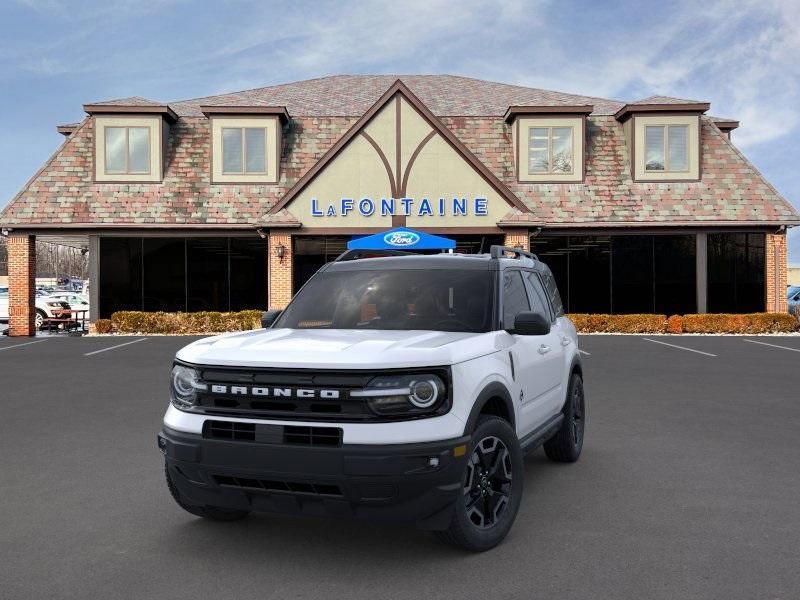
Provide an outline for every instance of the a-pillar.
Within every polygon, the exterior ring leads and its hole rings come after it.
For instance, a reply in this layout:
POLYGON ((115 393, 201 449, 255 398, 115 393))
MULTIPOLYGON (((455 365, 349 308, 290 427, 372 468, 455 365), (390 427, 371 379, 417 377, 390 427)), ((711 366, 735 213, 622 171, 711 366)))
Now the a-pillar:
POLYGON ((785 233, 766 234, 765 247, 765 311, 770 312, 788 312, 787 294, 787 246, 785 233))
POLYGON ((268 305, 270 309, 284 309, 291 299, 293 291, 292 269, 293 265, 292 252, 292 234, 285 231, 271 231, 269 235, 268 250, 268 305))
POLYGON ((30 336, 35 335, 35 288, 36 266, 35 235, 11 234, 7 239, 9 285, 9 336, 30 336))
POLYGON ((530 248, 529 233, 527 229, 510 229, 505 231, 505 237, 504 246, 514 248, 518 248, 529 252, 530 248))

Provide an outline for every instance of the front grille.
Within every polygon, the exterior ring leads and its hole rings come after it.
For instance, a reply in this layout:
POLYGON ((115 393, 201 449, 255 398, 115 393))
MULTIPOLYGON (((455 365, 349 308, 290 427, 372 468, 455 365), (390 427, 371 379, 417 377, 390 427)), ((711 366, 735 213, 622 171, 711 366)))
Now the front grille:
POLYGON ((258 442, 262 443, 336 447, 340 447, 342 443, 343 432, 341 428, 332 427, 286 426, 273 424, 249 423, 227 421, 207 420, 203 427, 203 436, 209 439, 258 442))
POLYGON ((289 444, 320 446, 341 446, 342 442, 342 429, 329 427, 291 426, 284 426, 284 443, 289 444))
MULTIPOLYGON (((370 409, 367 399, 363 397, 351 397, 351 391, 364 389, 374 377, 393 373, 434 372, 444 379, 447 389, 451 389, 449 368, 439 367, 374 371, 370 370, 282 370, 267 368, 205 367, 199 366, 200 378, 206 389, 197 392, 197 406, 194 410, 210 415, 259 419, 348 422, 405 420, 412 417, 401 415, 378 415, 370 409)), ((445 412, 449 407, 449 402, 443 405, 445 412)))
POLYGON ((249 423, 222 421, 207 421, 204 426, 204 435, 208 438, 234 440, 255 441, 255 424, 249 423))
POLYGON ((214 482, 221 487, 237 488, 247 491, 260 491, 274 493, 302 494, 333 497, 342 497, 343 493, 338 485, 322 483, 294 482, 278 480, 268 480, 222 475, 213 475, 214 482))

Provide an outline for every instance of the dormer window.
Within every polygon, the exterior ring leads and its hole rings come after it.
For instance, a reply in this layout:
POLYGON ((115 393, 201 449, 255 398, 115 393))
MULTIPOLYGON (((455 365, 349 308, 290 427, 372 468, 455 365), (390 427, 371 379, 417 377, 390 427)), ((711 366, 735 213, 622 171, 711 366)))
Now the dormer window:
POLYGON ((584 173, 584 149, 586 126, 586 118, 593 110, 592 105, 554 106, 510 106, 505 115, 504 120, 510 124, 515 151, 515 164, 518 181, 526 183, 579 183, 583 181, 584 173))
POLYGON ((201 111, 209 118, 211 138, 211 182, 216 184, 235 183, 276 183, 280 176, 279 168, 280 162, 282 125, 290 119, 285 107, 253 106, 216 106, 201 106, 201 111))
POLYGON ((645 171, 674 172, 686 172, 689 168, 689 149, 688 145, 689 133, 689 125, 645 125, 645 171))
POLYGON ((105 174, 110 175, 146 174, 150 173, 150 127, 143 127, 139 126, 131 127, 108 126, 104 128, 105 142, 105 174))
POLYGON ((528 175, 547 174, 572 174, 574 165, 573 146, 574 127, 537 127, 529 127, 528 171, 528 175))
POLYGON ((222 154, 223 161, 222 170, 223 174, 267 174, 266 156, 268 132, 266 127, 223 127, 221 131, 222 135, 222 154))

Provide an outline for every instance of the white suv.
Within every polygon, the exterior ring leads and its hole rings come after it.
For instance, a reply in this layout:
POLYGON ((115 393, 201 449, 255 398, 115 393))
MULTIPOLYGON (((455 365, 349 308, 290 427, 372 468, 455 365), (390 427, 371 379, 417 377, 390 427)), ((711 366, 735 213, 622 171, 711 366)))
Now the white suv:
POLYGON ((192 514, 219 520, 240 519, 252 511, 316 514, 407 522, 437 532, 447 541, 472 550, 487 550, 503 540, 517 515, 523 490, 523 454, 543 444, 547 457, 560 462, 575 462, 581 453, 586 412, 576 329, 565 316, 551 271, 530 253, 493 245, 490 255, 440 254, 362 258, 352 250, 314 274, 285 310, 264 313, 264 330, 234 333, 199 340, 178 351, 172 372, 171 401, 157 442, 166 459, 167 484, 178 504, 192 514))

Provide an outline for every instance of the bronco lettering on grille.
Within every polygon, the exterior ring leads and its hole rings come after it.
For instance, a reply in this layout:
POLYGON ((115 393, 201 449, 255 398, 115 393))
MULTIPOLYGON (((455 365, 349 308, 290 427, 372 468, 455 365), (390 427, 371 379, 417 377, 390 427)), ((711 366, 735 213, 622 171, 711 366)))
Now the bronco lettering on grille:
POLYGON ((215 394, 236 395, 247 395, 263 397, 272 397, 313 399, 317 398, 322 399, 337 399, 341 396, 339 390, 325 389, 295 388, 273 387, 264 387, 212 384, 211 386, 211 392, 215 394))

